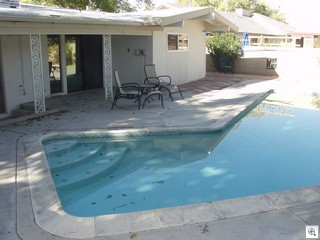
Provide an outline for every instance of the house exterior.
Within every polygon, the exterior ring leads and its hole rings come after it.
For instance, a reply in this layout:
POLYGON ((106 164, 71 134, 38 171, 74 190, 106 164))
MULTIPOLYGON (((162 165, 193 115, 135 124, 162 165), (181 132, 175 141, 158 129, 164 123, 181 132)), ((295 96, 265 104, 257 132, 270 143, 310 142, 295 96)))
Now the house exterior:
POLYGON ((300 47, 302 44, 301 40, 301 36, 295 34, 295 28, 287 24, 280 22, 270 18, 258 13, 252 13, 245 9, 236 9, 236 12, 228 12, 218 11, 222 16, 235 24, 238 28, 238 32, 234 33, 243 41, 245 41, 244 37, 247 33, 248 37, 248 44, 243 44, 246 46, 260 46, 293 47, 300 47))
POLYGON ((175 84, 180 84, 196 80, 205 76, 206 71, 205 34, 208 28, 214 29, 230 24, 209 8, 189 8, 173 9, 145 12, 121 13, 109 13, 97 11, 83 11, 34 5, 25 5, 7 0, 0 0, 0 117, 10 115, 12 110, 19 108, 20 104, 33 101, 36 113, 46 111, 45 99, 58 94, 64 94, 97 88, 105 88, 105 99, 111 100, 113 96, 113 70, 118 70, 122 82, 134 82, 143 83, 144 79, 143 66, 149 63, 156 64, 158 74, 167 74, 171 75, 175 84))
MULTIPOLYGON (((218 15, 224 19, 224 22, 230 22, 234 25, 231 28, 227 25, 220 29, 216 29, 213 31, 227 32, 232 31, 243 41, 243 46, 258 46, 285 47, 312 48, 314 44, 314 40, 319 37, 319 24, 315 23, 312 25, 304 25, 299 27, 291 26, 285 23, 283 23, 258 13, 253 13, 249 10, 239 8, 234 12, 230 12, 215 10, 218 15), (244 39, 246 35, 249 39, 244 39), (232 30, 237 29, 237 32, 232 30)), ((178 9, 183 7, 182 5, 169 3, 165 3, 157 7, 157 9, 178 9)))

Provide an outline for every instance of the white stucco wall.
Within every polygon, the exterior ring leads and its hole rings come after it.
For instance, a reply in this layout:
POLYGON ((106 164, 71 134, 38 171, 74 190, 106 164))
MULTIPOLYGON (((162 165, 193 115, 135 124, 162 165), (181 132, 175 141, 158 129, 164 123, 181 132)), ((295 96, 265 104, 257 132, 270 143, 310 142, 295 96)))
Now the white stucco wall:
MULTIPOLYGON (((1 44, 3 79, 3 86, 5 93, 5 104, 6 112, 9 113, 14 109, 19 108, 19 104, 34 101, 33 94, 32 69, 31 64, 30 39, 30 35, 16 35, 12 36, 6 35, 8 36, 0 36, 1 40, 1 44)), ((43 69, 43 74, 45 81, 45 86, 46 96, 49 92, 49 84, 47 60, 46 47, 46 38, 42 36, 41 43, 44 47, 43 52, 45 53, 42 59, 43 69)))
POLYGON ((184 28, 170 27, 165 28, 163 32, 157 31, 153 31, 153 62, 156 66, 157 74, 159 75, 166 74, 171 76, 174 84, 180 84, 200 79, 206 76, 206 63, 205 42, 204 25, 203 21, 186 21, 184 28), (189 51, 176 51, 172 52, 167 50, 167 33, 184 33, 189 34, 189 51))
POLYGON ((144 69, 144 65, 152 59, 152 36, 112 36, 112 58, 113 70, 119 70, 119 77, 121 78, 121 82, 125 83, 128 82, 132 82, 143 83, 145 78, 144 69), (145 55, 137 55, 136 50, 143 50, 145 55))
POLYGON ((18 107, 20 103, 32 101, 33 97, 33 90, 32 85, 30 53, 29 48, 30 42, 28 36, 1 36, 1 46, 3 70, 4 87, 5 93, 5 100, 7 112, 18 107))

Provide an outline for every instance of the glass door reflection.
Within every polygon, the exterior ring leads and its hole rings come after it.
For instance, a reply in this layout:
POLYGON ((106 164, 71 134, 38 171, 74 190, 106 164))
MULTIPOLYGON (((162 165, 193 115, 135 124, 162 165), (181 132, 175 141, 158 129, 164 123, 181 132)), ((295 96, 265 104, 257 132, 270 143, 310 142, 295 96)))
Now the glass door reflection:
POLYGON ((60 68, 60 45, 59 36, 57 35, 48 35, 48 64, 49 69, 50 87, 51 94, 60 93, 62 92, 62 84, 60 68))
POLYGON ((67 82, 68 92, 75 92, 84 90, 83 66, 82 55, 82 50, 81 43, 82 45, 81 37, 79 36, 66 36, 66 61, 67 69, 66 67, 67 73, 67 82))

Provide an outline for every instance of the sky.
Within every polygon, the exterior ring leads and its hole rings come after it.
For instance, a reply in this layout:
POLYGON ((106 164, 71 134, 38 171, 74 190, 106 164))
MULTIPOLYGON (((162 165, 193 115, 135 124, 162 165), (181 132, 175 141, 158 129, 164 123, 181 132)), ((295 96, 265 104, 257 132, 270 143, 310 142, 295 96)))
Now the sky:
MULTIPOLYGON (((305 0, 301 1, 295 0, 262 0, 266 3, 276 9, 280 9, 278 10, 285 15, 288 23, 294 26, 298 29, 304 28, 305 29, 312 29, 317 28, 320 32, 320 15, 319 11, 320 7, 320 0, 305 0)), ((153 0, 153 2, 156 6, 161 4, 165 2, 175 2, 175 0, 153 0)))
POLYGON ((290 24, 299 28, 305 28, 314 27, 318 26, 320 28, 320 17, 319 13, 320 5, 320 0, 305 0, 301 1, 291 0, 265 0, 266 3, 275 8, 278 8, 281 12, 285 14, 287 20, 290 24))

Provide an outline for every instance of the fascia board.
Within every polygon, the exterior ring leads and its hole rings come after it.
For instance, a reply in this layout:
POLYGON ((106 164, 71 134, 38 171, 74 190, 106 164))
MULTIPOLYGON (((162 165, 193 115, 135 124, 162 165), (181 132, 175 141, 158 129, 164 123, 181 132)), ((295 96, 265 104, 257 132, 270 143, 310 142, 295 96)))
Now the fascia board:
POLYGON ((177 23, 180 23, 186 20, 197 20, 195 19, 203 20, 207 19, 209 14, 211 14, 211 9, 209 8, 198 8, 194 10, 193 11, 191 7, 191 10, 188 12, 177 14, 170 16, 161 17, 161 26, 168 26, 173 25, 177 23))
POLYGON ((130 26, 108 25, 104 25, 98 24, 94 25, 84 24, 71 24, 63 23, 65 24, 55 23, 46 23, 24 22, 0 22, 0 35, 5 35, 38 34, 100 34, 123 35, 152 35, 152 31, 160 31, 164 28, 158 27, 130 26))
POLYGON ((52 16, 53 17, 31 16, 7 16, 9 15, 3 16, 5 15, 0 14, 0 21, 5 22, 24 22, 45 23, 54 23, 69 24, 73 23, 74 24, 85 24, 104 25, 113 25, 134 26, 144 26, 143 21, 134 21, 118 20, 102 19, 98 19, 76 18, 59 18, 52 16))

